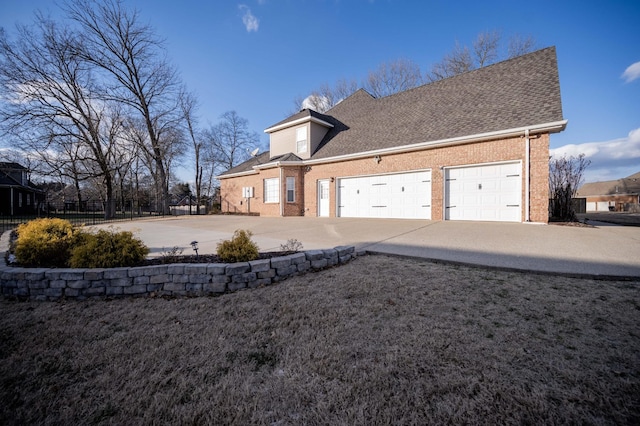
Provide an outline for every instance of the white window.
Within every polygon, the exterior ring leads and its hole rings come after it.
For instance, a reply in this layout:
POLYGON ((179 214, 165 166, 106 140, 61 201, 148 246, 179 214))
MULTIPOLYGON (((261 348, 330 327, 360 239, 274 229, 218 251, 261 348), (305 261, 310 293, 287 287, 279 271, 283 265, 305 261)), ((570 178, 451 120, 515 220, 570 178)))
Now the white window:
POLYGON ((287 177, 286 180, 286 186, 287 202, 291 203, 295 202, 295 178, 293 177, 287 177))
POLYGON ((279 178, 271 178, 269 179, 264 179, 264 203, 279 203, 279 178))
POLYGON ((31 194, 26 194, 26 205, 29 206, 31 205, 31 194))
POLYGON ((303 153, 307 152, 307 131, 306 127, 301 127, 303 128, 298 128, 296 131, 296 143, 297 153, 303 153))

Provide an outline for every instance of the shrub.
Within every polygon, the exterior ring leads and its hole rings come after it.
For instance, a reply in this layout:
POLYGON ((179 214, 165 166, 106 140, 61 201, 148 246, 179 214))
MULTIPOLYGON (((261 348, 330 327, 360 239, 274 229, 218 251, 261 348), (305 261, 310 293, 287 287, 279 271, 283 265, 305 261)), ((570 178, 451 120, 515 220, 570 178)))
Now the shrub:
POLYGON ((183 249, 177 246, 174 246, 168 250, 163 247, 162 251, 160 255, 161 263, 166 264, 174 263, 178 262, 183 252, 183 249))
POLYGON ((303 244, 296 239, 288 239, 286 243, 280 245, 281 251, 290 252, 297 252, 303 249, 303 244))
POLYGON ((72 249, 69 263, 72 268, 105 268, 134 266, 143 261, 149 252, 149 249, 145 246, 141 240, 134 237, 132 232, 126 231, 116 232, 112 229, 106 230, 102 229, 94 233, 84 233, 80 236, 78 245, 72 249))
POLYGON ((67 267, 71 249, 78 239, 79 235, 79 231, 68 221, 55 218, 51 219, 37 219, 18 226, 18 237, 15 247, 15 255, 17 260, 20 265, 30 267, 67 267))
POLYGON ((236 230, 231 240, 226 240, 217 245, 217 254, 223 262, 231 263, 238 262, 244 262, 254 260, 259 257, 259 251, 258 247, 251 239, 252 234, 250 231, 240 230, 236 230))

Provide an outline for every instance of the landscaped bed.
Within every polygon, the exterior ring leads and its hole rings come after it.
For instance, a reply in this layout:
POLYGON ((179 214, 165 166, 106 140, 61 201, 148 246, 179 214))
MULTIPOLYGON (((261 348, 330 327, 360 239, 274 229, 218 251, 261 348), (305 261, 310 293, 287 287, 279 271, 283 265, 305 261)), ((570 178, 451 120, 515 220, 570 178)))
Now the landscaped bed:
POLYGON ((362 256, 343 266, 292 278, 273 286, 207 298, 148 298, 55 302, 0 302, 0 424, 432 424, 559 423, 638 424, 640 418, 640 294, 638 281, 614 282, 490 270, 382 256, 362 256))

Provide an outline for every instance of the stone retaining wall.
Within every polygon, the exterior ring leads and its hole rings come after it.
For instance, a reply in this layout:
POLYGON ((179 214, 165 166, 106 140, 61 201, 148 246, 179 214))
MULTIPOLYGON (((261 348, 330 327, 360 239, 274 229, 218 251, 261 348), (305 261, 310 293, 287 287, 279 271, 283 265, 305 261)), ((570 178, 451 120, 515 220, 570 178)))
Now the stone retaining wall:
POLYGON ((333 249, 323 250, 312 250, 274 258, 238 263, 224 264, 220 263, 200 264, 173 264, 127 268, 91 269, 24 268, 4 266, 4 259, 0 259, 0 284, 1 294, 5 297, 35 300, 56 300, 65 298, 80 299, 105 297, 142 296, 189 296, 212 295, 271 284, 308 271, 319 270, 347 262, 355 256, 354 246, 341 246, 333 249))

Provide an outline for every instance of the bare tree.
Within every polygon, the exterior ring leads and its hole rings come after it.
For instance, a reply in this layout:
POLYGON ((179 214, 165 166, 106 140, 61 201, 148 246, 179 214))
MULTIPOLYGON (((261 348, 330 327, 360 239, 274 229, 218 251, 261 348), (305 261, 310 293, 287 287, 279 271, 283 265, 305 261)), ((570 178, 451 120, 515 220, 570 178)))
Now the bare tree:
POLYGON ((478 68, 486 66, 496 62, 499 58, 498 51, 501 37, 499 32, 494 30, 485 32, 479 34, 473 44, 473 50, 476 64, 478 68))
POLYGON ((371 93, 374 97, 382 97, 407 90, 418 86, 422 84, 422 75, 419 66, 414 62, 408 59, 397 59, 397 60, 380 64, 376 70, 370 72, 365 83, 365 89, 371 93))
MULTIPOLYGON (((380 64, 377 69, 370 71, 363 85, 364 89, 376 97, 383 97, 419 86, 423 83, 422 75, 419 65, 408 59, 400 59, 380 64)), ((358 90, 359 86, 356 80, 339 79, 333 87, 326 83, 321 85, 319 89, 312 91, 310 95, 305 98, 295 98, 296 111, 305 108, 309 108, 319 112, 325 112, 358 90)))
POLYGON ((456 44, 451 53, 445 55, 441 61, 433 65, 430 71, 426 75, 426 79, 431 82, 446 78, 472 70, 474 66, 470 51, 468 47, 462 46, 456 41, 456 44))
POLYGON ((535 50, 536 46, 535 39, 531 36, 524 36, 516 34, 510 38, 509 41, 507 53, 508 58, 512 58, 520 56, 535 50))
POLYGON ((590 165, 590 160, 586 160, 584 154, 581 154, 576 157, 573 156, 557 158, 551 158, 549 165, 549 190, 551 201, 551 215, 554 219, 561 220, 576 221, 577 219, 572 200, 576 195, 578 189, 583 182, 584 172, 586 168, 590 165))
POLYGON ((204 152, 204 144, 202 136, 196 128, 197 122, 196 123, 195 111, 197 107, 197 102, 195 96, 189 93, 182 94, 180 105, 182 112, 187 134, 190 141, 194 157, 195 174, 196 210, 196 214, 200 214, 200 206, 202 194, 203 180, 203 167, 202 163, 204 152))
POLYGON ((359 84, 354 80, 339 79, 332 87, 327 83, 322 84, 319 89, 312 91, 310 95, 306 97, 299 97, 294 100, 295 110, 293 113, 305 108, 309 108, 321 113, 325 112, 358 90, 359 84))
POLYGON ((38 15, 33 30, 25 26, 17 26, 18 40, 13 44, 3 33, 0 39, 0 84, 9 98, 3 105, 1 113, 4 129, 18 138, 26 149, 37 153, 52 166, 51 152, 70 154, 65 159, 74 162, 71 172, 77 183, 82 169, 87 177, 100 178, 105 186, 107 204, 104 217, 110 218, 114 215, 113 172, 111 165, 115 138, 119 121, 117 113, 108 100, 100 99, 99 87, 86 63, 76 52, 84 41, 74 32, 38 15))
MULTIPOLYGON (((445 55, 441 61, 434 64, 428 72, 423 76, 418 64, 408 59, 398 59, 394 61, 381 63, 375 70, 371 70, 361 86, 375 97, 383 97, 413 88, 428 82, 432 82, 460 74, 495 63, 506 57, 501 52, 501 35, 499 31, 494 30, 480 33, 470 48, 457 42, 451 52, 445 55)), ((310 108, 319 112, 325 112, 358 90, 359 86, 356 80, 340 79, 333 87, 326 83, 306 97, 297 97, 294 101, 296 112, 304 108, 310 108)), ((531 37, 524 37, 517 34, 510 38, 506 58, 510 58, 532 52, 535 48, 535 40, 531 37)))
POLYGON ((355 80, 339 79, 336 83, 331 90, 333 94, 333 106, 337 104, 357 91, 359 88, 358 82, 355 80))
POLYGON ((166 52, 162 42, 148 25, 141 23, 137 12, 124 9, 121 0, 106 0, 99 2, 88 0, 73 0, 66 9, 70 17, 81 26, 83 41, 82 48, 77 52, 82 58, 102 71, 108 86, 108 98, 128 107, 140 116, 148 137, 139 141, 147 144, 145 150, 154 163, 156 184, 161 194, 161 208, 164 213, 169 213, 169 152, 173 152, 167 144, 174 140, 173 135, 167 134, 174 131, 180 119, 179 96, 181 86, 176 71, 165 58, 166 52))
POLYGON ((212 149, 213 156, 223 168, 229 169, 246 160, 249 156, 249 152, 258 146, 259 142, 259 135, 255 132, 249 130, 248 120, 239 116, 236 111, 228 111, 223 114, 219 123, 205 132, 205 136, 212 149))
POLYGON ((427 82, 432 82, 464 73, 472 70, 490 65, 499 61, 505 58, 510 58, 531 52, 535 47, 535 40, 531 37, 524 37, 516 34, 510 38, 506 55, 501 54, 501 36, 499 32, 494 30, 480 33, 472 45, 472 49, 461 45, 457 41, 454 48, 450 53, 446 54, 440 62, 435 63, 427 73, 426 78, 427 82))

